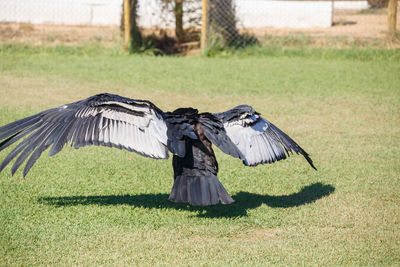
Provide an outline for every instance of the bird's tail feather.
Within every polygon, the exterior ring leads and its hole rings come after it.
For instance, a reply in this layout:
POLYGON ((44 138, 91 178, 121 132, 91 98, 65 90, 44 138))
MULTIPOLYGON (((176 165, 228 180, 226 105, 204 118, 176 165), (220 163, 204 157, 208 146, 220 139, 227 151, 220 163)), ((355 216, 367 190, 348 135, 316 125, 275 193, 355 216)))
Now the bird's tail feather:
POLYGON ((199 177, 195 176, 187 177, 189 176, 177 176, 173 185, 169 199, 171 201, 181 203, 188 203, 194 206, 206 206, 218 204, 220 202, 223 204, 230 204, 234 202, 234 201, 229 195, 226 190, 215 175, 210 173, 208 176, 203 176, 199 177))

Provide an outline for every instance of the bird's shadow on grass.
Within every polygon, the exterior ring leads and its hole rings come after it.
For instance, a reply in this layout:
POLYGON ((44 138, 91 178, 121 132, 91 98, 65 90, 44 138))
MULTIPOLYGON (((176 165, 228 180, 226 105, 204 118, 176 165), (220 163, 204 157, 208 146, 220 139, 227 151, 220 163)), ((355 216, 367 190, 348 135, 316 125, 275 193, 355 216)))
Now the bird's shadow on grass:
POLYGON ((188 210, 196 212, 198 217, 206 217, 210 218, 221 217, 236 217, 247 216, 247 210, 256 208, 264 204, 274 208, 287 208, 296 207, 314 202, 319 199, 329 195, 335 191, 335 187, 331 185, 325 185, 321 183, 316 183, 303 187, 299 192, 288 195, 273 196, 267 195, 263 195, 245 192, 239 192, 231 197, 236 201, 230 205, 218 205, 206 207, 200 207, 190 206, 187 204, 168 202, 168 194, 149 194, 129 195, 87 196, 51 197, 42 197, 38 199, 39 202, 48 205, 58 206, 95 205, 105 206, 112 205, 127 205, 152 209, 165 209, 188 210))
POLYGON ((235 202, 229 205, 217 205, 205 207, 200 207, 190 206, 187 204, 168 202, 168 194, 150 194, 128 195, 109 195, 87 196, 48 197, 42 197, 38 199, 39 202, 48 205, 59 206, 92 205, 99 205, 103 206, 114 205, 127 205, 152 209, 153 208, 165 209, 188 210, 196 212, 198 217, 218 218, 219 217, 238 217, 247 216, 247 210, 256 208, 264 204, 274 208, 287 208, 296 207, 314 202, 319 199, 329 195, 335 191, 334 186, 327 184, 316 183, 303 187, 299 192, 287 195, 271 196, 267 194, 263 195, 245 192, 240 192, 232 196, 235 202))

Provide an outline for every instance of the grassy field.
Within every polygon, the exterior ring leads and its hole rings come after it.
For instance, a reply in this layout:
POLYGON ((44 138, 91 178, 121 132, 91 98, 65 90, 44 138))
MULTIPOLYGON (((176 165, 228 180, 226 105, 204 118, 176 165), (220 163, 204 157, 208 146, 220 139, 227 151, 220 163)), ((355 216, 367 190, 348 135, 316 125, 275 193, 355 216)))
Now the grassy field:
MULTIPOLYGON (((116 54, 64 53, 56 49, 33 53, 18 49, 6 48, 0 52, 0 126, 48 108, 75 101, 100 92, 116 93, 127 97, 150 100, 163 110, 171 110, 183 106, 195 106, 201 111, 223 111, 239 104, 248 103, 296 140, 311 154, 318 171, 311 169, 303 158, 294 156, 285 161, 253 168, 245 167, 237 160, 217 151, 220 167, 220 180, 236 201, 233 205, 201 208, 171 203, 167 199, 173 182, 171 160, 157 161, 116 149, 93 147, 82 148, 77 151, 68 147, 52 158, 44 154, 24 180, 20 171, 12 178, 9 165, 0 175, 0 265, 87 265, 203 265, 207 266, 226 265, 349 265, 400 265, 400 216, 399 212, 400 160, 399 148, 400 128, 400 65, 398 60, 348 60, 341 58, 252 56, 224 58, 189 58, 130 56, 116 54)), ((0 160, 11 150, 0 152, 0 160)))

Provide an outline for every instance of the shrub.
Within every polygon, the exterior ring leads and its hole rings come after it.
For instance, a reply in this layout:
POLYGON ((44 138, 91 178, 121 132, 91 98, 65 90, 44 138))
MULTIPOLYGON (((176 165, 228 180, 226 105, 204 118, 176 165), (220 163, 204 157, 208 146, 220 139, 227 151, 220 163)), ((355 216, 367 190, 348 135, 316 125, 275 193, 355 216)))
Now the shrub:
POLYGON ((387 7, 388 5, 389 0, 367 0, 370 7, 371 8, 380 8, 387 7))

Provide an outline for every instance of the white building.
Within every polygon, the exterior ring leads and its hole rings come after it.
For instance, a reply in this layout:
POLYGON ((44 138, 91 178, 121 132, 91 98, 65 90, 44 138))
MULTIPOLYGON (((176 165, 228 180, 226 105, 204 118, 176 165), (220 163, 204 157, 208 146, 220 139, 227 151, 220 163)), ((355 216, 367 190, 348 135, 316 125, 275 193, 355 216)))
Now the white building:
POLYGON ((22 22, 38 24, 47 24, 86 25, 119 25, 120 23, 122 4, 122 0, 0 0, 0 21, 5 22, 22 22))

